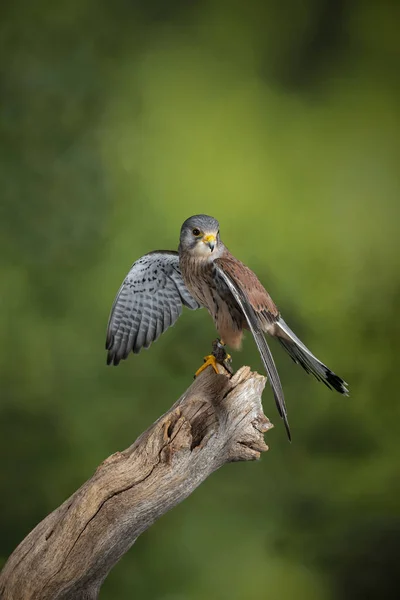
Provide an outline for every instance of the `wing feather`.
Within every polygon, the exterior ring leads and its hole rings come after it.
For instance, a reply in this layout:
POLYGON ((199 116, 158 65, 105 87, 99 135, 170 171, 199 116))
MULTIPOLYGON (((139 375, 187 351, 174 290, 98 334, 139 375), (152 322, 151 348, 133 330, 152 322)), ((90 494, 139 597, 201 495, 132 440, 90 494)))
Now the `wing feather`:
POLYGON ((236 284, 231 276, 224 271, 223 265, 222 261, 215 261, 216 271, 225 283, 232 294, 244 315, 255 341, 268 376, 268 379, 273 391, 275 401, 279 414, 284 422, 289 440, 291 440, 291 436, 282 386, 280 380, 273 358, 264 336, 260 322, 254 309, 246 296, 236 284))
POLYGON ((119 290, 113 303, 108 323, 106 342, 107 356, 107 363, 117 365, 122 359, 126 359, 130 352, 138 353, 143 347, 148 348, 167 328, 175 323, 182 311, 182 304, 193 310, 200 307, 185 286, 179 267, 179 256, 177 252, 163 251, 156 251, 142 257, 134 263, 119 290))
POLYGON ((257 316, 262 330, 265 331, 267 326, 279 318, 279 310, 268 293, 263 286, 254 272, 243 263, 237 259, 226 249, 221 257, 216 261, 220 266, 222 265, 224 271, 236 285, 239 285, 241 292, 253 309, 257 316))

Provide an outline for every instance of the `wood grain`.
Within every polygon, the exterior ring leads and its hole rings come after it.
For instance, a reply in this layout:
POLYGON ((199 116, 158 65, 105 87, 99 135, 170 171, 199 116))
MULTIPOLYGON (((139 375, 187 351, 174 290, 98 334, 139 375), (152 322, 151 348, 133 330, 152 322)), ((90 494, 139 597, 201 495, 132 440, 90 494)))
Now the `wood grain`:
POLYGON ((268 449, 264 441, 264 433, 273 426, 264 415, 261 404, 261 396, 266 379, 244 366, 231 378, 221 365, 219 376, 209 367, 200 375, 178 401, 128 448, 109 457, 99 466, 93 476, 67 500, 33 529, 12 554, 0 575, 0 599, 5 600, 93 600, 97 598, 102 583, 111 569, 141 534, 166 512, 183 500, 214 471, 227 462, 253 460, 260 458, 260 453, 268 449))

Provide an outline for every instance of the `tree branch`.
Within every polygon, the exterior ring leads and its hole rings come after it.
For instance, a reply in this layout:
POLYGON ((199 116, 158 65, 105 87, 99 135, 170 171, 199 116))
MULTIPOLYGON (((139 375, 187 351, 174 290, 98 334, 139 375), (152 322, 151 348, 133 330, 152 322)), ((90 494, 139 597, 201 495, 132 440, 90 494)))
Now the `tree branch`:
POLYGON ((183 500, 214 471, 227 462, 259 459, 261 452, 267 450, 263 435, 272 425, 262 412, 261 395, 266 379, 244 366, 231 378, 221 365, 219 376, 210 367, 203 371, 181 398, 125 451, 113 454, 102 463, 91 478, 65 502, 41 522, 22 542, 11 555, 0 576, 0 597, 4 600, 95 600, 107 574, 143 531, 167 511, 183 500))

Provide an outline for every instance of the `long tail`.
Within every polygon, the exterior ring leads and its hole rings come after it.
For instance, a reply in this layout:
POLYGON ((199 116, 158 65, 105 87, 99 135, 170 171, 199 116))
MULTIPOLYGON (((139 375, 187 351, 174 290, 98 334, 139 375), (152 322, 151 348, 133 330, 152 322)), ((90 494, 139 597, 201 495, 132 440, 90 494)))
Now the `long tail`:
POLYGON ((314 375, 317 379, 325 384, 328 388, 333 389, 342 394, 346 395, 350 394, 347 388, 348 384, 314 356, 311 352, 292 331, 281 317, 274 325, 274 331, 273 333, 294 361, 302 366, 305 371, 314 375))

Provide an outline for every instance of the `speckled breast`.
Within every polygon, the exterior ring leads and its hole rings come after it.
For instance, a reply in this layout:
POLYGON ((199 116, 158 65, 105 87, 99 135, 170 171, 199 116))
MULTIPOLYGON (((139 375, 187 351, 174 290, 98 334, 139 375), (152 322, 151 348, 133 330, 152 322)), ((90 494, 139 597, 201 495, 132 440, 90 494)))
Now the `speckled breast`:
POLYGON ((242 328, 244 323, 244 317, 239 307, 226 285, 217 275, 215 267, 211 261, 201 261, 185 256, 180 258, 180 265, 181 271, 185 284, 192 295, 201 305, 207 309, 217 325, 220 320, 231 320, 233 328, 242 328))

